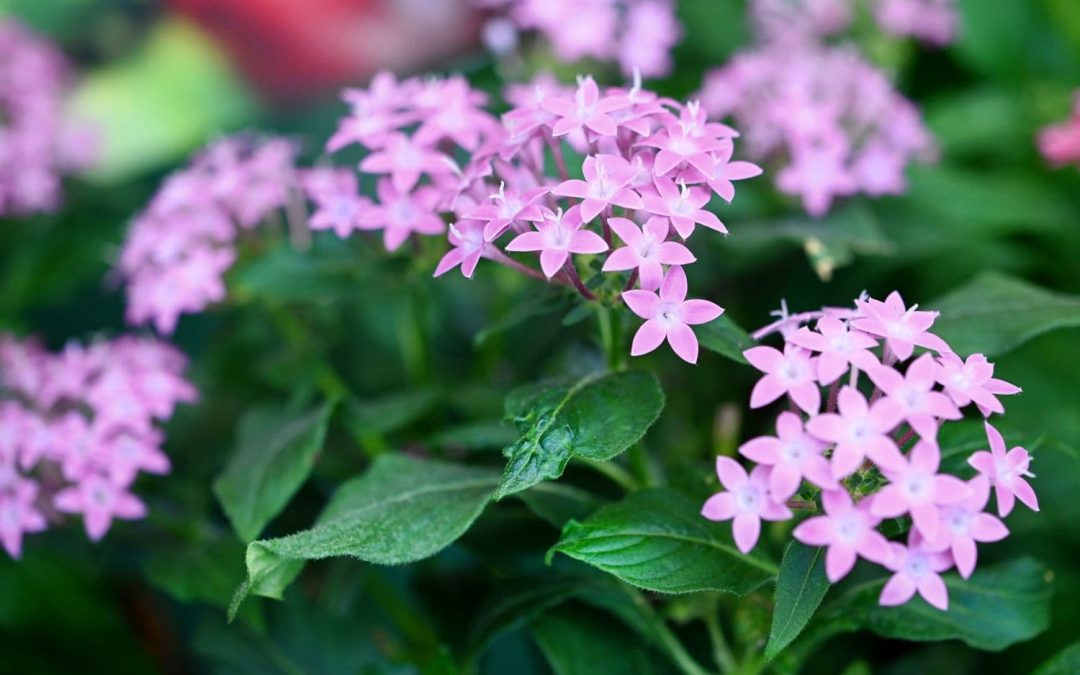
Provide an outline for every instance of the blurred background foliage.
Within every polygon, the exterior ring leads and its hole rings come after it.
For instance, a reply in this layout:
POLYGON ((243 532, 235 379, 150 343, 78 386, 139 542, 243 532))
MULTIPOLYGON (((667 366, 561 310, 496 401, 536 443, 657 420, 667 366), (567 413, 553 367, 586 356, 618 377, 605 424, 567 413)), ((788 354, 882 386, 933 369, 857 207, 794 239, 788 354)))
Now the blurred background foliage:
MULTIPOLYGON (((430 278, 442 243, 397 256, 319 236, 311 253, 292 252, 283 233, 264 242, 230 273, 230 306, 182 320, 175 340, 191 357, 202 402, 183 408, 170 425, 168 445, 175 472, 139 484, 151 507, 149 520, 116 527, 100 547, 62 530, 30 539, 22 562, 0 558, 0 673, 452 673, 448 647, 458 651, 469 639, 463 617, 472 616, 512 569, 542 570, 543 555, 559 530, 525 517, 520 503, 497 503, 462 540, 435 558, 406 568, 380 568, 344 560, 320 563, 287 593, 287 603, 249 600, 236 624, 226 626, 224 609, 244 574, 242 550, 208 487, 236 446, 244 414, 264 403, 300 410, 331 382, 345 382, 350 394, 338 411, 312 478, 267 532, 275 536, 308 526, 335 486, 390 449, 463 457, 496 452, 515 435, 500 423, 503 397, 512 387, 547 375, 584 371, 602 361, 589 316, 574 313, 559 292, 489 267, 474 281, 430 278)), ((1080 172, 1048 169, 1032 144, 1038 128, 1067 116, 1072 93, 1080 84, 1080 4, 1072 0, 961 0, 961 38, 949 49, 927 50, 883 42, 866 45, 876 61, 895 73, 901 89, 920 104, 942 150, 939 164, 913 169, 909 194, 874 201, 851 199, 820 220, 809 220, 762 181, 751 181, 722 215, 732 236, 698 248, 691 286, 724 305, 730 318, 747 328, 765 324, 782 297, 793 310, 846 303, 864 289, 879 296, 894 288, 924 306, 990 269, 1061 293, 1080 296, 1080 172)), ((66 187, 66 205, 58 214, 6 221, 0 228, 0 328, 39 335, 54 348, 71 338, 123 331, 123 300, 109 271, 128 223, 168 171, 211 137, 248 127, 294 135, 313 162, 343 109, 335 87, 362 80, 381 61, 366 56, 301 90, 293 71, 307 42, 265 33, 259 50, 238 49, 223 26, 197 11, 197 3, 126 0, 0 0, 0 14, 13 14, 58 41, 83 72, 72 106, 99 124, 107 139, 101 166, 66 187), (253 70, 252 53, 271 61, 253 70)), ((862 635, 836 637, 805 666, 808 673, 1026 673, 1077 639, 1080 599, 1080 459, 1080 329, 1067 327, 995 355, 1000 375, 1025 389, 1010 405, 1005 427, 1045 435, 1035 466, 1043 513, 1021 512, 1009 521, 1014 537, 979 552, 990 561, 1030 554, 1047 563, 1055 590, 1051 628, 1037 638, 992 655, 952 642, 921 645, 862 635)), ((641 360, 662 379, 667 410, 646 440, 651 470, 694 493, 705 492, 712 457, 768 424, 766 417, 742 412, 753 372, 706 351, 693 369, 663 350, 641 360)), ((571 634, 616 660, 632 636, 590 607, 570 606, 526 630, 515 624, 495 638, 479 665, 484 673, 544 673, 555 636, 571 634)), ((651 85, 665 94, 684 96, 698 88, 704 69, 720 64, 749 38, 743 5, 736 0, 679 0, 686 36, 676 53, 676 75, 651 85)), ((500 79, 465 27, 457 44, 393 65, 466 73, 476 85, 496 92, 500 79)), ((722 598, 738 616, 740 631, 768 623, 768 610, 722 598)), ((604 488, 593 474, 570 468, 564 482, 604 488)), ((275 11, 278 3, 250 1, 239 12, 275 11)), ((778 555, 782 537, 765 542, 778 555)))

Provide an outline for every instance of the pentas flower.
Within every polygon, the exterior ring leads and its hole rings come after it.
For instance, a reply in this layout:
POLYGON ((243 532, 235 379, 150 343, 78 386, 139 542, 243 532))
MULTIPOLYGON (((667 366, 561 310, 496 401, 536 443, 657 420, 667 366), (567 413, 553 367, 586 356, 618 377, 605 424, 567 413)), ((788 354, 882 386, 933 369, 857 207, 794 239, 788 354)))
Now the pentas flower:
POLYGON ((536 31, 550 44, 553 55, 559 60, 567 63, 586 58, 616 61, 626 76, 638 71, 646 77, 662 77, 671 73, 672 66, 671 51, 682 35, 673 0, 602 0, 583 3, 572 0, 471 0, 472 4, 482 9, 499 12, 486 23, 487 46, 500 57, 513 51, 521 41, 517 37, 518 31, 536 31))
POLYGON ((333 230, 340 238, 346 238, 355 230, 360 229, 362 216, 371 206, 373 202, 359 194, 358 184, 355 174, 350 171, 337 169, 313 169, 302 174, 302 183, 306 193, 317 207, 309 220, 310 227, 314 230, 333 230))
MULTIPOLYGON (((989 423, 984 424, 990 449, 971 453, 967 463, 980 474, 973 479, 942 471, 939 427, 961 418, 963 408, 972 407, 980 417, 1004 410, 996 394, 1019 392, 1012 384, 992 378, 993 366, 980 354, 960 359, 944 340, 928 332, 937 313, 906 308, 896 292, 884 303, 862 296, 849 308, 832 307, 791 315, 783 306, 777 320, 752 335, 756 341, 778 333, 784 341, 783 350, 761 344, 743 352, 748 362, 764 374, 751 392, 751 408, 759 408, 786 396, 790 408, 777 417, 776 434, 754 437, 741 445, 738 453, 757 465, 748 473, 731 470, 734 459, 722 458, 731 483, 723 497, 712 497, 703 514, 714 519, 729 519, 756 504, 783 503, 794 510, 822 511, 794 527, 793 537, 810 546, 827 546, 826 573, 832 583, 841 580, 860 557, 894 572, 879 600, 884 605, 902 604, 918 594, 940 610, 948 607, 947 590, 939 575, 955 565, 963 577, 971 576, 977 561, 977 544, 997 541, 1008 535, 1004 523, 985 511, 991 486, 995 489, 998 512, 1004 518, 1018 500, 1038 511, 1037 497, 1028 481, 1031 455, 1021 446, 1007 451, 1004 439, 989 423), (878 528, 885 519, 911 527, 907 545, 888 543, 878 528), (747 495, 766 495, 765 502, 744 498, 736 510, 732 495, 744 485, 747 495), (927 351, 915 356, 916 344, 927 351)), ((743 525, 742 542, 749 541, 749 525, 743 525)))
POLYGON ((856 504, 845 489, 823 490, 821 497, 825 515, 808 518, 798 525, 792 534, 794 538, 807 545, 827 547, 825 569, 829 582, 836 583, 853 569, 858 557, 883 565, 891 554, 888 541, 876 528, 881 519, 872 514, 869 507, 870 499, 865 499, 856 504))
POLYGON ((932 441, 921 440, 915 444, 906 460, 894 467, 885 468, 884 473, 890 482, 874 495, 870 511, 879 518, 893 518, 907 513, 911 515, 914 527, 927 541, 938 538, 941 522, 941 513, 939 507, 957 504, 971 495, 965 483, 955 476, 937 474, 940 463, 940 450, 932 441))
POLYGON ((632 357, 654 351, 665 339, 679 357, 690 363, 696 363, 699 349, 697 338, 689 326, 710 322, 722 315, 723 309, 710 301, 698 299, 686 300, 687 290, 687 280, 682 268, 674 265, 668 271, 658 292, 641 289, 623 292, 622 298, 634 313, 646 320, 635 335, 631 350, 632 357))
POLYGON ((718 457, 716 466, 717 474, 722 485, 726 490, 709 498, 702 509, 702 515, 711 520, 718 521, 733 520, 733 535, 737 548, 744 553, 749 552, 756 544, 760 535, 761 520, 778 521, 789 519, 792 515, 788 507, 774 499, 768 485, 768 469, 759 466, 749 474, 735 461, 726 457, 718 457))
POLYGON ((1007 451, 1005 442, 999 431, 986 421, 985 428, 990 447, 989 451, 979 451, 970 456, 968 463, 988 479, 995 490, 998 512, 1003 518, 1012 511, 1016 498, 1035 512, 1039 510, 1037 496, 1024 477, 1034 477, 1029 470, 1031 458, 1027 450, 1018 446, 1007 451))
POLYGON ((940 574, 953 566, 953 560, 948 553, 935 550, 913 529, 909 536, 907 546, 892 542, 890 555, 883 564, 894 573, 882 590, 879 601, 883 606, 893 606, 906 603, 917 593, 931 605, 943 611, 948 609, 948 590, 940 574))
MULTIPOLYGON (((309 179, 309 195, 317 206, 318 228, 334 226, 336 230, 382 230, 387 249, 398 250, 408 238, 429 235, 448 236, 450 249, 435 269, 436 276, 456 268, 471 278, 483 259, 574 289, 586 301, 612 302, 617 297, 650 323, 639 331, 632 354, 646 353, 667 339, 681 358, 695 362, 699 346, 689 326, 714 319, 723 310, 709 302, 686 300, 686 280, 677 268, 696 262, 688 243, 698 224, 725 234, 727 228, 708 208, 714 194, 729 202, 735 194, 732 182, 761 172, 754 164, 733 160, 735 129, 709 120, 698 103, 680 104, 643 88, 639 74, 629 87, 601 88, 592 77, 582 76, 569 88, 541 75, 532 87, 514 86, 505 95, 514 106, 499 119, 482 109, 486 98, 459 78, 400 81, 379 75, 369 91, 350 90, 346 96, 361 113, 380 117, 380 124, 364 124, 354 109, 327 147, 331 152, 357 142, 369 153, 359 164, 360 173, 377 178, 377 198, 370 204, 353 202, 352 185, 329 180, 331 169, 309 179), (579 266, 577 256, 602 256, 595 265, 579 266), (530 258, 510 255, 538 252, 539 270, 530 258), (581 154, 580 164, 567 154, 567 145, 581 154), (673 281, 667 292, 662 289, 664 278, 673 281)), ((543 3, 529 5, 530 21, 539 21, 556 7, 543 3)))
POLYGON ((684 245, 673 241, 667 241, 669 227, 667 219, 652 216, 643 227, 625 218, 612 218, 607 221, 611 228, 626 245, 613 251, 604 264, 603 271, 620 271, 634 269, 638 271, 642 289, 651 290, 659 288, 663 279, 663 265, 678 266, 694 263, 696 259, 684 245))
POLYGON ((955 0, 876 0, 874 16, 878 24, 885 32, 898 36, 911 36, 925 42, 937 45, 946 45, 954 40, 958 21, 955 0))
POLYGON ((91 165, 97 154, 97 143, 92 130, 68 118, 65 111, 67 97, 73 84, 67 60, 56 46, 13 19, 0 19, 0 217, 53 211, 60 205, 62 176, 91 165))
POLYGON ((195 401, 196 391, 183 375, 187 360, 173 348, 154 339, 126 337, 84 346, 73 342, 56 354, 50 354, 33 342, 0 335, 0 541, 11 556, 20 556, 23 535, 47 528, 43 513, 81 513, 88 536, 96 541, 105 534, 114 518, 131 519, 145 517, 146 507, 129 491, 140 473, 165 474, 171 469, 168 457, 159 449, 164 439, 157 423, 167 421, 177 403, 195 401), (38 371, 40 377, 26 377, 28 371, 38 371))
POLYGON ((553 188, 550 192, 557 196, 579 198, 583 200, 580 205, 582 221, 589 222, 606 209, 616 206, 628 209, 643 209, 642 196, 628 187, 636 173, 629 162, 621 157, 613 155, 588 156, 583 163, 584 180, 568 180, 553 188))
POLYGON ((1008 530, 1000 519, 985 511, 989 499, 990 489, 990 482, 985 475, 979 475, 968 482, 969 497, 940 509, 941 523, 937 537, 927 543, 934 547, 949 550, 959 573, 965 579, 970 577, 977 563, 977 543, 987 543, 999 541, 1008 536, 1008 530))

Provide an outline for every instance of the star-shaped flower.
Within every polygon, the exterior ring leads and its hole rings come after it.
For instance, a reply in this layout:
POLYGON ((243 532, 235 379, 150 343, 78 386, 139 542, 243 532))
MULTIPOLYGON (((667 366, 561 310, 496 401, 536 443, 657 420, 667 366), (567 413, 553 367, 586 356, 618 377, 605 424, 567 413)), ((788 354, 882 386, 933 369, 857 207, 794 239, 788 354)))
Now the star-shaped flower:
POLYGON ((612 218, 607 221, 609 225, 626 245, 613 251, 604 263, 603 271, 619 271, 637 268, 642 288, 648 290, 659 288, 663 279, 663 265, 684 265, 693 263, 696 259, 686 247, 676 242, 666 241, 669 229, 667 220, 660 217, 652 217, 642 228, 630 220, 623 218, 612 218))
POLYGON ((579 209, 575 207, 564 213, 547 211, 543 222, 535 225, 537 231, 521 233, 507 245, 506 251, 540 251, 541 270, 549 279, 556 275, 568 261, 572 253, 595 254, 608 250, 608 246, 600 236, 594 232, 581 229, 583 224, 579 209))
POLYGON ((622 298, 634 313, 647 320, 636 332, 631 349, 631 356, 637 356, 654 351, 665 339, 678 356, 689 363, 696 363, 699 347, 697 339, 689 326, 711 322, 722 314, 723 309, 710 301, 698 299, 686 300, 687 290, 687 279, 681 267, 673 266, 668 271, 658 292, 641 289, 623 292, 622 298))
POLYGON ((728 457, 718 457, 716 465, 717 473, 721 483, 726 490, 710 497, 705 503, 701 513, 708 519, 716 521, 733 520, 733 535, 737 548, 746 554, 755 546, 760 534, 761 520, 780 521, 790 519, 793 515, 786 505, 775 500, 768 487, 768 469, 760 465, 748 475, 739 463, 728 457))

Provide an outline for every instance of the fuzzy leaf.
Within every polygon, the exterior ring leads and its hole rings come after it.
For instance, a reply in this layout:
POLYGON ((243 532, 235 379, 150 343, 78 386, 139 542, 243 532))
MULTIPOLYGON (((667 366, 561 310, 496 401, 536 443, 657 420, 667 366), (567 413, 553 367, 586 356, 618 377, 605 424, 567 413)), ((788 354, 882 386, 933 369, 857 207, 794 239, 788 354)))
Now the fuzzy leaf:
POLYGON ((560 381, 543 383, 523 388, 511 393, 506 402, 506 416, 517 426, 521 435, 518 441, 503 451, 508 460, 501 482, 495 494, 497 500, 543 481, 560 477, 570 459, 576 456, 599 461, 609 460, 636 443, 658 417, 664 405, 663 393, 652 374, 640 371, 588 375, 576 382, 560 381))
POLYGON ((1038 668, 1032 675, 1074 675, 1080 671, 1080 642, 1075 642, 1058 653, 1038 668))
POLYGON ((700 504, 679 493, 666 489, 648 489, 633 493, 621 501, 604 506, 583 522, 571 521, 564 528, 562 537, 550 553, 559 552, 603 570, 637 587, 664 593, 685 593, 709 590, 729 592, 740 595, 755 589, 776 575, 778 570, 771 562, 741 554, 732 544, 729 525, 711 522, 700 515, 700 504))
POLYGON ((933 331, 949 342, 957 354, 965 355, 979 352, 991 356, 1003 354, 1044 333, 1059 328, 1080 326, 1080 298, 1048 291, 1021 280, 992 272, 980 275, 966 285, 927 305, 942 313, 933 326, 933 331))
POLYGON ((382 565, 404 564, 432 556, 460 537, 482 512, 499 480, 494 472, 434 461, 424 461, 397 454, 379 456, 366 474, 342 484, 312 528, 281 538, 256 541, 248 545, 246 559, 248 576, 247 589, 241 588, 239 600, 248 592, 278 598, 283 589, 297 574, 304 561, 332 557, 347 556, 382 565))
POLYGON ((766 658, 771 660, 799 635, 813 616, 830 586, 824 571, 824 559, 825 549, 810 547, 793 541, 788 547, 781 562, 775 593, 775 605, 769 639, 765 649, 766 658))
POLYGON ((748 334, 725 314, 712 321, 697 328, 696 333, 701 345, 710 350, 718 353, 738 363, 748 363, 742 353, 753 346, 754 342, 748 334))
POLYGON ((960 640, 972 647, 990 651, 998 651, 1036 636, 1048 627, 1051 593, 1046 567, 1031 558, 1022 558, 978 569, 968 581, 953 574, 945 575, 950 604, 947 613, 937 610, 918 597, 899 607, 881 607, 877 600, 885 582, 884 578, 854 586, 827 607, 821 616, 825 636, 865 629, 886 637, 918 641, 960 640))
POLYGON ((214 482, 213 489, 231 523, 242 540, 248 542, 254 540, 271 520, 278 515, 307 478, 324 441, 333 405, 328 403, 300 415, 290 414, 277 406, 257 408, 247 413, 240 423, 236 451, 224 471, 214 482))

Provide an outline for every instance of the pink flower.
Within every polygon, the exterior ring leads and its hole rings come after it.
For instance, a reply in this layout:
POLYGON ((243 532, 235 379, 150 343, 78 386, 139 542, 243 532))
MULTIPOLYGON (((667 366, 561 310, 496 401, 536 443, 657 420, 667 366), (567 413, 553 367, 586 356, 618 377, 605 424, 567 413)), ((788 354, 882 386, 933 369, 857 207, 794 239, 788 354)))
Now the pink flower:
POLYGON ((890 483, 874 494, 871 511, 878 518, 891 518, 910 513, 915 527, 926 540, 933 540, 938 537, 941 520, 939 507, 957 504, 971 495, 966 484, 955 476, 937 473, 940 462, 940 452, 937 445, 927 440, 920 440, 904 460, 883 470, 890 483))
POLYGON ((121 432, 102 442, 103 463, 107 465, 107 472, 110 480, 120 485, 130 485, 140 471, 155 474, 167 474, 171 469, 171 464, 168 458, 160 449, 162 438, 161 434, 155 430, 143 438, 128 432, 121 432))
MULTIPOLYGON (((695 134, 689 123, 681 120, 674 124, 670 124, 663 130, 639 141, 639 145, 657 148, 658 152, 654 164, 654 172, 656 176, 665 176, 681 166, 688 166, 698 170, 703 176, 710 177, 714 175, 716 163, 713 154, 722 151, 730 140, 695 134)), ((692 117, 696 117, 697 109, 694 103, 689 103, 685 110, 692 117)))
POLYGON ((507 190, 504 183, 500 183, 499 192, 489 197, 495 204, 483 204, 472 209, 468 214, 469 218, 486 222, 484 237, 487 241, 493 241, 503 234, 514 221, 540 222, 544 220, 543 210, 536 202, 548 193, 548 189, 543 187, 530 188, 520 192, 513 188, 507 190))
POLYGON ((21 555, 23 534, 43 531, 47 525, 44 516, 34 506, 38 491, 36 483, 29 480, 18 479, 13 486, 0 490, 0 542, 11 557, 18 559, 21 555))
POLYGON ((817 320, 815 332, 804 326, 787 338, 788 342, 820 354, 817 361, 818 378, 822 385, 830 385, 835 381, 853 365, 865 369, 878 361, 869 350, 878 345, 877 340, 863 332, 851 329, 849 322, 833 317, 825 316, 817 320))
POLYGON ((582 169, 586 180, 573 179, 563 182, 551 190, 553 195, 579 198, 583 200, 580 205, 583 222, 589 222, 609 206, 618 206, 629 209, 642 209, 642 197, 628 187, 634 178, 635 172, 627 160, 615 155, 596 155, 585 158, 582 169))
POLYGON ((895 443, 888 434, 903 420, 903 409, 888 398, 880 399, 870 407, 863 395, 854 387, 845 386, 839 391, 838 402, 839 413, 825 413, 812 418, 807 422, 807 430, 819 439, 836 444, 832 458, 832 471, 835 478, 840 479, 850 475, 857 470, 867 456, 884 469, 903 469, 903 459, 895 443))
POLYGON ((881 520, 870 513, 868 498, 855 505, 846 489, 823 490, 822 501, 826 515, 809 518, 798 525, 793 532, 794 539, 811 546, 827 546, 825 572, 830 582, 836 583, 850 572, 859 556, 882 565, 890 556, 889 544, 885 537, 875 529, 881 520))
POLYGON ((890 544, 891 554, 884 564, 895 573, 884 586, 879 599, 880 604, 886 606, 894 606, 906 603, 918 592, 929 604, 943 611, 948 610, 948 596, 947 587, 939 574, 954 566, 950 554, 933 551, 915 530, 911 530, 906 548, 903 544, 894 543, 890 544))
POLYGON ((733 534, 737 549, 747 554, 756 544, 760 534, 761 520, 782 521, 792 517, 791 511, 782 503, 776 502, 768 487, 768 468, 758 466, 748 475, 739 463, 729 457, 718 457, 716 465, 718 477, 725 490, 709 498, 702 507, 702 516, 714 521, 733 520, 733 534))
POLYGON ((362 160, 358 168, 365 172, 375 174, 388 174, 395 189, 400 193, 407 193, 416 185, 423 173, 433 175, 449 173, 453 162, 445 155, 419 143, 400 133, 396 133, 389 136, 386 144, 362 160))
POLYGON ((581 79, 573 97, 559 95, 545 98, 540 107, 558 116, 552 128, 553 136, 558 137, 586 128, 601 136, 616 136, 617 126, 610 113, 625 105, 615 98, 601 97, 595 80, 590 76, 581 79))
POLYGON ((731 161, 734 151, 734 144, 726 144, 713 155, 716 162, 713 174, 709 178, 708 182, 711 189, 724 200, 730 203, 734 199, 735 191, 733 181, 749 179, 760 175, 764 172, 758 165, 745 161, 731 161))
POLYGON ((937 434, 938 424, 937 420, 957 420, 962 418, 962 414, 950 398, 941 392, 932 390, 936 383, 937 366, 932 355, 927 353, 922 355, 909 366, 905 375, 901 375, 893 368, 889 366, 875 365, 867 369, 867 373, 876 386, 903 409, 905 418, 913 430, 926 440, 934 440, 937 434))
POLYGON ((779 501, 787 500, 795 494, 804 478, 824 489, 837 489, 837 484, 832 475, 828 462, 823 455, 826 445, 805 432, 800 418, 796 413, 784 412, 776 419, 777 437, 763 436, 752 439, 741 446, 739 452, 756 463, 773 467, 769 475, 769 486, 772 494, 779 501))
POLYGON ((443 257, 438 264, 434 273, 435 277, 441 276, 454 267, 460 266, 463 276, 471 279, 477 265, 488 245, 484 235, 484 226, 479 220, 464 220, 450 225, 449 239, 452 247, 443 257))
POLYGON ((938 337, 927 332, 938 315, 938 312, 916 311, 917 305, 906 309, 899 293, 894 290, 884 302, 872 299, 858 300, 856 304, 865 317, 854 320, 853 326, 858 329, 884 338, 888 347, 897 358, 902 361, 907 360, 912 354, 915 346, 921 346, 945 354, 951 351, 946 343, 938 337))
POLYGON ((696 187, 689 187, 682 180, 678 187, 672 179, 660 177, 654 181, 656 194, 643 194, 644 209, 652 213, 669 218, 679 235, 685 239, 692 235, 696 224, 700 224, 722 233, 727 233, 727 229, 715 214, 703 208, 711 199, 711 195, 707 189, 696 187))
POLYGON ((65 512, 82 514, 87 535, 93 541, 99 541, 108 530, 114 518, 129 519, 139 519, 145 517, 146 513, 145 505, 121 486, 114 483, 102 476, 90 474, 78 482, 75 486, 64 489, 57 493, 54 500, 57 509, 65 512))
POLYGON ((608 246, 600 236, 594 232, 581 229, 583 224, 579 209, 575 207, 564 213, 547 211, 543 222, 535 225, 537 231, 521 233, 507 245, 506 251, 539 251, 542 271, 549 278, 555 276, 566 264, 572 253, 587 254, 596 254, 608 250, 608 246))
POLYGON ((405 242, 412 233, 431 235, 441 234, 445 229, 445 223, 435 210, 435 204, 440 196, 431 186, 421 186, 411 193, 398 190, 392 181, 383 179, 375 187, 380 201, 360 217, 362 229, 384 229, 384 244, 388 251, 395 251, 405 242))
POLYGON ((684 265, 693 263, 696 259, 686 247, 679 243, 666 241, 669 229, 667 219, 653 216, 642 228, 630 220, 623 218, 609 218, 608 224, 626 245, 613 251, 604 263, 603 271, 620 271, 638 268, 642 288, 648 290, 659 288, 663 279, 663 265, 684 265))
POLYGON ((817 361, 809 352, 788 342, 782 352, 772 347, 764 346, 753 347, 743 353, 750 364, 765 374, 756 384, 751 393, 750 408, 759 408, 769 404, 787 393, 797 406, 809 414, 816 414, 820 408, 821 400, 821 393, 816 380, 817 361))
POLYGON ((815 217, 820 217, 828 211, 835 197, 853 194, 857 188, 857 183, 845 164, 847 150, 843 145, 825 144, 817 147, 799 147, 798 151, 792 153, 792 162, 777 174, 777 186, 782 192, 800 196, 807 213, 815 217))
POLYGON ((983 354, 974 354, 963 360, 951 353, 945 353, 938 358, 935 377, 944 387, 946 394, 959 406, 964 407, 974 401, 984 416, 988 416, 993 413, 1004 413, 1004 408, 996 395, 1011 395, 1021 392, 1020 388, 1000 379, 992 378, 994 367, 983 354))
POLYGON ((360 227, 360 216, 373 202, 359 194, 356 176, 353 172, 344 170, 332 170, 323 175, 312 171, 305 174, 305 186, 307 194, 318 206, 309 219, 309 226, 314 230, 332 229, 339 237, 344 238, 360 227))
POLYGON ((980 451, 973 453, 967 462, 974 468, 989 479, 995 490, 999 516, 1004 517, 1011 512, 1017 498, 1032 510, 1039 511, 1039 506, 1036 494, 1024 477, 1034 477, 1029 470, 1031 458, 1027 450, 1018 446, 1006 451, 1005 443, 1000 433, 986 421, 985 428, 991 451, 980 451))
POLYGON ((976 565, 977 559, 977 542, 989 543, 1004 539, 1008 534, 1008 529, 997 517, 983 512, 988 502, 990 491, 990 483, 986 476, 980 475, 968 482, 970 496, 960 502, 941 508, 942 524, 937 538, 928 544, 933 544, 935 548, 949 549, 960 575, 965 579, 970 577, 976 565))
POLYGON ((680 358, 690 363, 696 363, 698 355, 698 340, 689 326, 711 322, 722 314, 723 309, 710 301, 697 299, 687 300, 687 279, 681 267, 673 266, 668 271, 658 292, 641 289, 622 292, 622 299, 634 313, 646 320, 636 333, 632 344, 631 355, 637 356, 654 351, 665 339, 680 358))

